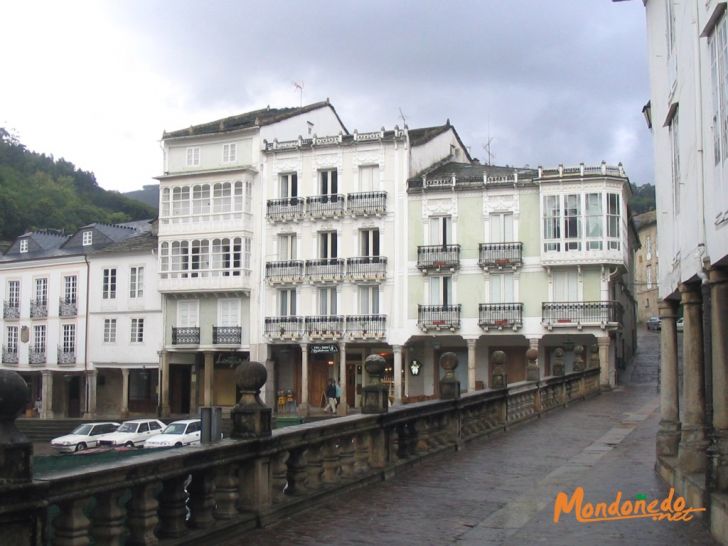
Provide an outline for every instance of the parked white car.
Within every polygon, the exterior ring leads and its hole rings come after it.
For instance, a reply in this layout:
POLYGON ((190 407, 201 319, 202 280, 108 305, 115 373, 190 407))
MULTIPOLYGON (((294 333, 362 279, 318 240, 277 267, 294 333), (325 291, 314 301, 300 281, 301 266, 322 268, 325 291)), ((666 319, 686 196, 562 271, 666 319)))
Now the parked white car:
POLYGON ((165 424, 159 420, 153 419, 139 419, 124 422, 116 431, 109 434, 106 434, 99 438, 99 445, 104 446, 114 446, 141 447, 150 437, 161 434, 165 424))
POLYGON ((197 445, 200 443, 201 425, 201 419, 190 419, 172 422, 161 433, 146 441, 144 445, 145 448, 178 447, 189 445, 197 445))
POLYGON ((51 440, 51 446, 56 450, 60 452, 73 452, 82 451, 88 448, 96 447, 101 436, 116 431, 120 424, 115 422, 101 422, 97 423, 85 423, 78 426, 69 434, 51 440))

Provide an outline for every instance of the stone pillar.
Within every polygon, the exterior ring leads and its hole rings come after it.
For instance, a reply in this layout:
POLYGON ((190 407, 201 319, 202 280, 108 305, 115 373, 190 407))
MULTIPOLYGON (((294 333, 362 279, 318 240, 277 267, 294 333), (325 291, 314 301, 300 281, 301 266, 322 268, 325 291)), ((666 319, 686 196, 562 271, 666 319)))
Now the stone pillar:
POLYGON ((601 387, 607 389, 611 388, 610 379, 610 371, 609 352, 611 339, 607 336, 597 337, 597 341, 599 349, 600 380, 601 387))
POLYGON ((697 473, 706 471, 706 450, 707 444, 705 428, 705 383, 702 317, 702 303, 701 288, 699 284, 692 285, 680 284, 680 290, 684 313, 683 354, 683 392, 684 410, 682 416, 680 442, 678 448, 678 465, 684 473, 697 473))
POLYGON ((491 377, 491 388, 496 389, 502 389, 507 387, 506 356, 504 351, 497 350, 492 353, 490 357, 490 360, 493 366, 491 377))
POLYGON ((526 352, 527 365, 526 368, 526 381, 539 381, 540 377, 539 362, 538 339, 531 339, 529 342, 529 348, 526 352), (534 345, 534 340, 535 342, 535 348, 534 345))
POLYGON ((402 347, 401 345, 393 345, 394 361, 393 377, 394 385, 394 396, 393 405, 398 406, 402 404, 402 347))
POLYGON ((347 384, 346 361, 346 344, 342 341, 339 345, 339 384, 341 388, 340 402, 337 408, 337 414, 340 416, 344 416, 348 414, 347 394, 347 390, 346 388, 347 384))
POLYGON ((231 418, 233 422, 232 437, 239 439, 254 438, 270 436, 272 429, 272 409, 267 407, 262 403, 259 394, 267 379, 267 372, 265 366, 259 362, 247 361, 240 364, 236 369, 235 374, 236 382, 241 392, 241 399, 231 412, 231 418))
POLYGON ((476 347, 477 339, 466 339, 468 354, 467 360, 468 368, 468 383, 467 390, 471 393, 475 391, 476 387, 476 347))
POLYGON ((122 376, 121 408, 121 417, 124 418, 128 417, 129 413, 128 409, 129 389, 129 368, 121 368, 122 376))
POLYGON ((204 353, 204 382, 203 405, 208 407, 213 405, 213 393, 214 371, 214 353, 209 351, 204 353))
POLYGON ((565 366, 564 362, 565 354, 563 347, 557 347, 553 352, 552 370, 551 371, 553 376, 563 376, 565 372, 565 366))
POLYGON ((389 400, 388 395, 388 387, 382 383, 382 379, 386 365, 384 358, 377 354, 367 356, 364 366, 366 371, 370 377, 371 383, 362 388, 362 414, 383 413, 387 413, 389 400))
POLYGON ((299 406, 299 411, 302 416, 309 416, 308 371, 308 344, 304 343, 300 344, 301 350, 301 400, 299 406))
POLYGON ((409 398, 409 383, 411 376, 409 365, 410 361, 410 351, 408 347, 404 346, 403 345, 402 354, 404 370, 404 396, 409 398))
POLYGON ((87 405, 85 418, 95 418, 97 402, 97 372, 96 368, 91 370, 86 370, 85 379, 87 393, 87 405))
POLYGON ((52 419, 53 417, 52 403, 53 387, 53 373, 49 370, 44 370, 41 372, 42 378, 42 393, 41 418, 46 419, 52 419))
POLYGON ((728 492, 728 341, 725 336, 728 331, 728 270, 711 269, 709 273, 711 296, 712 367, 713 417, 715 465, 714 474, 717 490, 721 492, 728 492))
POLYGON ((166 417, 170 416, 169 383, 169 351, 161 351, 160 360, 161 377, 160 396, 161 416, 166 417))
POLYGON ((660 344, 660 427, 657 434, 656 446, 657 456, 676 456, 680 437, 679 407, 678 390, 678 357, 676 324, 677 310, 677 301, 664 300, 658 304, 661 321, 660 344))
POLYGON ((445 375, 440 381, 440 399, 456 399, 460 397, 460 382, 455 378, 454 371, 458 365, 457 354, 450 352, 446 352, 441 355, 439 364, 445 371, 445 375))

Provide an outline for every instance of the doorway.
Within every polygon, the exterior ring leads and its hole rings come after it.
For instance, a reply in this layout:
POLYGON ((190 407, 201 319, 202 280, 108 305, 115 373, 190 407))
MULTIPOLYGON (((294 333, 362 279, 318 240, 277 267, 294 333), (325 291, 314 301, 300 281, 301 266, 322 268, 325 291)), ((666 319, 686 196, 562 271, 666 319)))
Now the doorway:
POLYGON ((312 360, 309 363, 309 403, 314 407, 325 407, 325 391, 328 383, 329 375, 329 366, 327 360, 312 360))
POLYGON ((81 380, 80 376, 76 375, 70 377, 70 381, 68 383, 68 417, 73 418, 79 418, 81 415, 81 380))
POLYGON ((190 403, 191 367, 187 365, 169 365, 170 380, 169 384, 170 394, 170 412, 173 414, 189 414, 190 410, 190 403))

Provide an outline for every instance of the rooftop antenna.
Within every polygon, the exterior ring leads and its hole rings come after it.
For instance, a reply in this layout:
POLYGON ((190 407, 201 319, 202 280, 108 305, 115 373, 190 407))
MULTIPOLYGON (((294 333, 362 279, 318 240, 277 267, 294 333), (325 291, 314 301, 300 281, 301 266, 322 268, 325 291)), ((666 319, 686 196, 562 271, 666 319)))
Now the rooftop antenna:
POLYGON ((404 113, 401 108, 402 107, 399 107, 400 119, 401 119, 404 126, 408 125, 407 124, 406 119, 407 119, 404 113))
POLYGON ((298 89, 299 93, 299 104, 301 108, 302 106, 302 98, 304 86, 304 82, 303 81, 297 82, 295 81, 293 82, 294 88, 298 89))
POLYGON ((481 145, 487 157, 486 161, 486 165, 492 165, 494 160, 496 156, 492 151, 492 145, 494 138, 490 136, 490 121, 488 121, 488 135, 487 142, 481 145))

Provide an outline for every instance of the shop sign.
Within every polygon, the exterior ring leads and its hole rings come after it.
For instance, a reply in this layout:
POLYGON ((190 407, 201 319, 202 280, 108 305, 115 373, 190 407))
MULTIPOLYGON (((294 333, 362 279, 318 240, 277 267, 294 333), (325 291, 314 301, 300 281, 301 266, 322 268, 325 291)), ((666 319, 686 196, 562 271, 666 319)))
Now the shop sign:
POLYGON ((339 351, 337 344, 313 344, 309 345, 310 353, 314 355, 317 354, 321 354, 338 353, 339 351))

